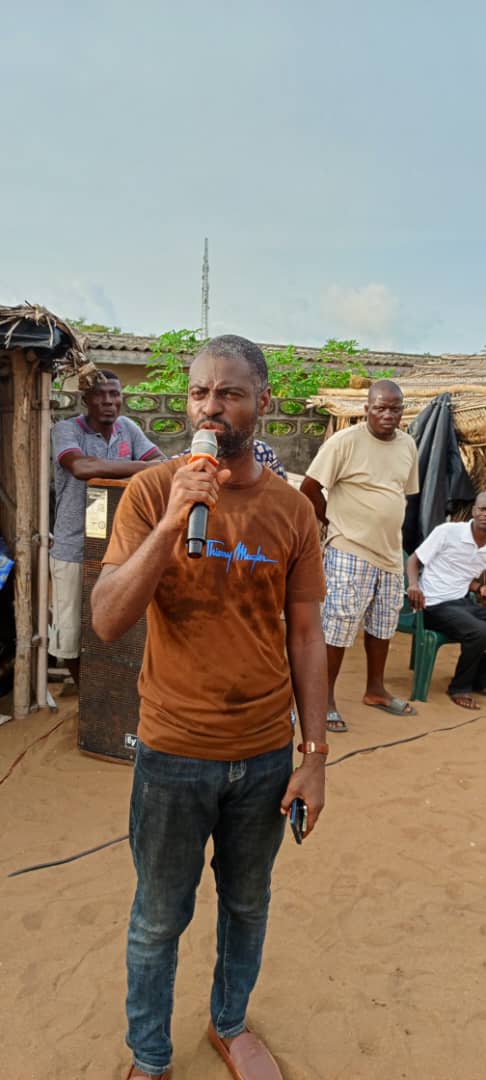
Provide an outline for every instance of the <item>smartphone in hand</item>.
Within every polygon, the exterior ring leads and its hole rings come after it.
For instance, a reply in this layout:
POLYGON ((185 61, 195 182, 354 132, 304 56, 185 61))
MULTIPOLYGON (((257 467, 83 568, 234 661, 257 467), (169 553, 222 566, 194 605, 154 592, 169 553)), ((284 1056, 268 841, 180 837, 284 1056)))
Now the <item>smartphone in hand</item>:
POLYGON ((298 844, 302 844, 303 839, 307 830, 307 806, 301 798, 295 798, 291 803, 289 819, 291 828, 295 839, 298 844))

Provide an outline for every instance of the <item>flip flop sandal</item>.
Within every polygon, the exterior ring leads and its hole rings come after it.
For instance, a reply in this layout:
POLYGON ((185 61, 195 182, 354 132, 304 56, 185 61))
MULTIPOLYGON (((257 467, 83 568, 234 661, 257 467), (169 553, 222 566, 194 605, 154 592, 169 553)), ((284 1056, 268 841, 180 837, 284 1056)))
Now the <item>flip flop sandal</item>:
POLYGON ((217 1034, 211 1021, 208 1028, 208 1036, 212 1045, 225 1062, 234 1080, 284 1080, 275 1060, 267 1048, 252 1032, 247 1031, 233 1038, 229 1047, 217 1034))
POLYGON ((395 697, 393 697, 388 704, 380 703, 372 703, 364 702, 365 705, 379 709, 391 715, 404 716, 412 716, 417 715, 417 710, 406 701, 395 697))
POLYGON ((327 730, 333 733, 343 733, 348 731, 347 725, 340 713, 336 710, 331 710, 327 712, 326 722, 327 726, 327 730))

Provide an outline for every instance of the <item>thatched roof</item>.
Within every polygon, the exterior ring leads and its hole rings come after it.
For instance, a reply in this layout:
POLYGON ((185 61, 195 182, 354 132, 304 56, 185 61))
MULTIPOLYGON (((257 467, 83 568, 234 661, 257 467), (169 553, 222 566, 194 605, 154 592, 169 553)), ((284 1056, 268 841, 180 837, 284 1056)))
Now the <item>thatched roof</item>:
MULTIPOLYGON (((404 396, 403 426, 407 426, 417 414, 423 410, 429 402, 442 393, 450 393, 455 427, 459 440, 469 443, 486 444, 486 355, 465 357, 424 358, 404 377, 398 377, 397 381, 404 396)), ((323 387, 317 395, 309 398, 308 405, 321 407, 344 423, 362 417, 368 392, 367 386, 360 388, 335 388, 323 387)))
MULTIPOLYGON (((402 427, 407 428, 414 418, 436 397, 447 392, 450 396, 453 422, 463 463, 477 493, 486 489, 486 355, 471 357, 461 357, 441 358, 441 363, 425 363, 419 366, 405 378, 397 379, 404 396, 404 408, 402 427)), ((331 417, 326 436, 347 426, 354 421, 363 418, 368 391, 365 387, 361 389, 322 388, 320 394, 309 399, 308 405, 324 407, 331 417)))
POLYGON ((0 305, 0 352, 7 353, 19 348, 40 360, 43 367, 55 370, 64 374, 78 373, 87 362, 82 343, 69 325, 63 320, 44 307, 27 303, 12 307, 0 305))

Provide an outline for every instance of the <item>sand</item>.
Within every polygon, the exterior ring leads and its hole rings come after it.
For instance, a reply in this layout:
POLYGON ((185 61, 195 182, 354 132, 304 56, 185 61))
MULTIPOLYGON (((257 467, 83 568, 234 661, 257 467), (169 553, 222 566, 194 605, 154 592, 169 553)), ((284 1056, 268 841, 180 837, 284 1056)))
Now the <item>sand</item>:
MULTIPOLYGON (((448 701, 444 692, 456 649, 441 649, 429 700, 414 718, 394 718, 361 705, 363 655, 360 643, 348 654, 340 684, 340 704, 351 728, 347 735, 333 735, 327 806, 315 834, 299 849, 288 832, 275 872, 269 932, 262 973, 250 1005, 249 1022, 272 1046, 286 1080, 480 1080, 486 1076, 486 827, 486 708, 472 716, 448 701), (343 753, 424 732, 425 738, 332 763, 343 753)), ((76 747, 76 698, 61 696, 57 715, 42 712, 0 727, 0 775, 23 748, 62 719, 59 729, 31 748, 0 789, 2 805, 1 888, 1 1075, 13 1080, 124 1080, 131 1059, 124 1044, 125 934, 134 881, 127 842, 69 864, 10 879, 6 874, 20 867, 63 857, 125 834, 132 769, 81 756, 76 747)), ((209 867, 201 883, 195 919, 182 939, 173 1030, 175 1049, 173 1080, 222 1080, 229 1075, 205 1038, 214 950, 215 898, 209 867)), ((409 639, 399 634, 391 647, 389 686, 405 696, 411 685, 407 666, 409 639)))

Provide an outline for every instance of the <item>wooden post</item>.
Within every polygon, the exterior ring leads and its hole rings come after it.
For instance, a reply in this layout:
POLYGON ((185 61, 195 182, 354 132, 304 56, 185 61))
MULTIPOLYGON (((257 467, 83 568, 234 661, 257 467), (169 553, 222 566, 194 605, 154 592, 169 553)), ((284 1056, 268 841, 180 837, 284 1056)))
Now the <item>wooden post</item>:
POLYGON ((36 694, 38 708, 47 707, 48 697, 48 600, 49 576, 49 495, 50 447, 50 396, 51 376, 49 372, 42 372, 40 376, 40 415, 39 446, 40 452, 38 490, 38 498, 39 542, 37 572, 37 633, 38 637, 37 658, 36 694))
POLYGON ((32 464, 31 451, 31 414, 33 381, 37 365, 35 356, 29 353, 32 363, 23 350, 18 349, 13 352, 12 363, 14 386, 13 460, 16 479, 16 505, 15 593, 16 649, 13 712, 15 717, 23 717, 29 713, 31 703, 32 655, 32 527, 33 515, 31 477, 32 464))

